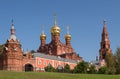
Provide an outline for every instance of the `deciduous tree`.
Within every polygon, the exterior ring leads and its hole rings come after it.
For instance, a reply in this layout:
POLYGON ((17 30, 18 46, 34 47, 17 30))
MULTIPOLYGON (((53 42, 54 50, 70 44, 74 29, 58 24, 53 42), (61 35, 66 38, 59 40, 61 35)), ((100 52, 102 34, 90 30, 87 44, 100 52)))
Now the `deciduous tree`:
POLYGON ((66 64, 64 67, 64 72, 68 72, 66 73, 70 72, 70 68, 69 64, 66 64))
POLYGON ((75 67, 73 72, 76 73, 87 73, 87 70, 89 67, 88 63, 84 61, 80 62, 79 62, 76 67, 75 67))
POLYGON ((108 74, 114 74, 116 72, 115 65, 115 58, 112 53, 106 53, 106 60, 105 58, 106 62, 106 65, 108 69, 108 71, 107 69, 108 74))
POLYGON ((120 47, 118 47, 115 54, 116 66, 116 73, 119 74, 120 74, 120 47))

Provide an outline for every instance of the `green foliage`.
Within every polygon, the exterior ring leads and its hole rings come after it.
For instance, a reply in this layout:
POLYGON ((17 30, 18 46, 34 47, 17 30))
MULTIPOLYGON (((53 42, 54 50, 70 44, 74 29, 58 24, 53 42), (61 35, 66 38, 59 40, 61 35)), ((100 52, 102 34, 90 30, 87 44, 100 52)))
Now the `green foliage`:
POLYGON ((1 55, 4 47, 4 44, 3 44, 1 45, 0 46, 0 53, 1 55))
POLYGON ((116 73, 119 74, 120 74, 120 47, 118 47, 115 54, 116 64, 116 73))
POLYGON ((45 67, 45 71, 50 72, 55 72, 56 71, 54 67, 50 64, 49 65, 45 67))
POLYGON ((113 53, 107 53, 106 56, 106 60, 105 58, 107 67, 108 68, 107 71, 108 74, 115 74, 116 71, 115 66, 115 57, 111 54, 113 53))
POLYGON ((64 67, 64 72, 68 72, 66 73, 70 72, 70 68, 69 64, 66 64, 64 67))
POLYGON ((104 66, 100 68, 99 69, 98 73, 101 74, 107 74, 107 72, 108 68, 105 66, 104 66))
POLYGON ((31 53, 35 53, 36 51, 35 50, 31 50, 31 53))
POLYGON ((81 63, 80 61, 74 69, 73 72, 76 73, 87 73, 87 71, 88 67, 89 67, 87 62, 82 61, 81 63))
POLYGON ((89 69, 88 73, 92 74, 96 73, 95 66, 96 65, 91 65, 89 68, 89 69))

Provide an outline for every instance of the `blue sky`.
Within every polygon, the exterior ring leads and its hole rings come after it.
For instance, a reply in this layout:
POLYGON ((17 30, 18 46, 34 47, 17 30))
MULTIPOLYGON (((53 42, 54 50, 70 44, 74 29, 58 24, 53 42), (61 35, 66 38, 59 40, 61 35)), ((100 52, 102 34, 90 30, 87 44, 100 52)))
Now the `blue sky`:
POLYGON ((65 43, 64 36, 66 33, 66 26, 70 26, 70 33, 72 37, 71 43, 74 49, 79 55, 83 57, 83 59, 87 61, 94 60, 97 54, 98 55, 99 55, 100 43, 101 39, 101 35, 103 27, 103 19, 106 18, 107 22, 107 31, 108 31, 111 44, 111 49, 113 50, 113 54, 115 52, 117 47, 120 46, 120 19, 120 1, 118 0, 0 0, 0 44, 2 44, 6 42, 10 35, 11 21, 13 18, 16 30, 16 34, 17 38, 21 41, 22 47, 26 52, 27 48, 29 50, 33 50, 31 49, 37 50, 40 44, 39 35, 40 37, 41 29, 42 25, 44 25, 45 34, 47 35, 47 42, 48 44, 51 40, 50 28, 53 26, 54 17, 54 13, 58 14, 57 15, 57 24, 60 26, 61 30, 61 41, 65 43))

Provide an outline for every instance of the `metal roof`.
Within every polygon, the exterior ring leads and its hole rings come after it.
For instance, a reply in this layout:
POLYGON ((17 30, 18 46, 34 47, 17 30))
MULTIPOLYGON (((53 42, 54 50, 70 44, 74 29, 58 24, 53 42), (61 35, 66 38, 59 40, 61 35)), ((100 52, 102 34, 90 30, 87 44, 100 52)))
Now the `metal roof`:
POLYGON ((61 58, 60 56, 52 56, 47 54, 39 53, 33 53, 33 56, 36 57, 44 58, 48 59, 61 61, 73 63, 78 63, 78 60, 69 59, 65 58, 61 58))

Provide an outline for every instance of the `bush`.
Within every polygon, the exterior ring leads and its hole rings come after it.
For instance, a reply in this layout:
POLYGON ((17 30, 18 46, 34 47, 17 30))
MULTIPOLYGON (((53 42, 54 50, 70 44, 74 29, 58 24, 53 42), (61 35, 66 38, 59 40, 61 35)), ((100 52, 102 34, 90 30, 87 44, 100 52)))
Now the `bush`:
POLYGON ((106 66, 104 66, 100 68, 99 69, 98 73, 101 74, 107 74, 107 70, 108 70, 106 66))
POLYGON ((89 69, 88 73, 92 74, 96 73, 95 66, 93 65, 92 64, 89 68, 89 69))

